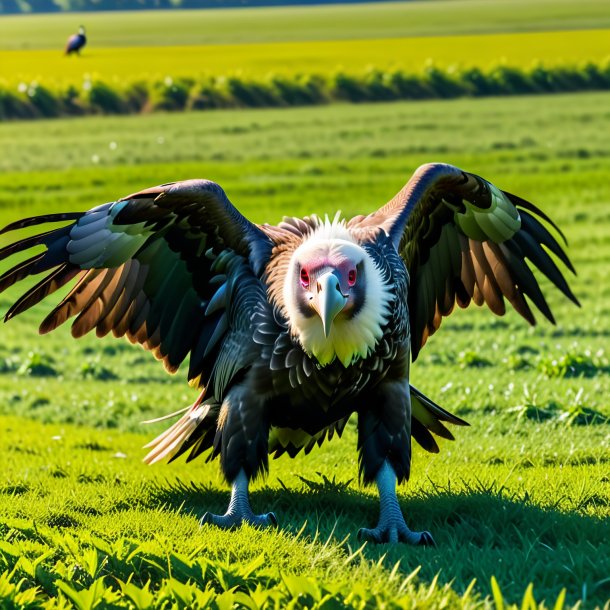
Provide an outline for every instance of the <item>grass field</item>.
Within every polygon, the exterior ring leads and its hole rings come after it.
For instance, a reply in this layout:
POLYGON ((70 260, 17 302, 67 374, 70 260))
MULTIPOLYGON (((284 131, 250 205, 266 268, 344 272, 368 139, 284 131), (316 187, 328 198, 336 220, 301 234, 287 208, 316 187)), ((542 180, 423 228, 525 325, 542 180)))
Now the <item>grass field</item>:
POLYGON ((506 0, 443 0, 434 2, 404 2, 352 5, 226 10, 8 16, 0 19, 0 76, 11 81, 67 82, 80 84, 85 74, 108 81, 170 75, 196 76, 240 73, 249 76, 265 76, 270 73, 290 74, 300 72, 325 74, 341 68, 353 72, 361 72, 371 65, 380 68, 399 67, 418 71, 430 60, 440 66, 459 64, 486 68, 498 62, 527 67, 538 61, 551 65, 603 60, 609 56, 610 16, 604 0, 587 0, 583 2, 506 0), (82 22, 87 25, 89 43, 81 58, 65 58, 62 53, 66 38, 82 22))
POLYGON ((347 5, 325 5, 229 9, 222 10, 134 12, 3 16, 0 22, 0 49, 51 49, 62 48, 67 34, 84 22, 99 47, 133 46, 224 44, 365 39, 447 35, 610 28, 610 17, 605 0, 582 0, 576 4, 571 0, 439 0, 432 2, 427 1, 375 3, 347 5))
MULTIPOLYGON (((282 527, 276 531, 198 529, 198 519, 205 510, 222 511, 228 496, 216 463, 144 467, 141 447, 160 427, 144 428, 138 422, 179 408, 194 399, 180 374, 169 378, 147 353, 118 340, 70 340, 67 328, 40 339, 34 330, 52 304, 43 304, 0 329, 0 446, 5 460, 0 483, 0 595, 8 601, 21 577, 23 590, 38 585, 40 600, 56 593, 117 604, 152 607, 210 592, 219 607, 232 602, 325 607, 338 600, 360 607, 419 601, 422 607, 492 607, 494 575, 507 602, 530 602, 527 585, 533 583, 533 597, 551 608, 565 587, 567 605, 591 608, 610 600, 610 488, 609 323, 610 197, 609 94, 347 106, 309 109, 81 119, 0 125, 0 226, 16 218, 46 211, 84 209, 149 185, 196 176, 218 180, 241 210, 256 221, 276 221, 283 215, 342 210, 346 216, 373 209, 391 197, 421 162, 444 160, 487 177, 500 186, 536 202, 564 228, 578 276, 570 279, 582 310, 548 292, 558 323, 529 328, 512 313, 501 319, 476 308, 454 314, 429 342, 412 370, 413 384, 472 423, 471 428, 455 430, 456 442, 445 442, 438 457, 415 451, 412 481, 401 490, 401 505, 412 527, 433 531, 438 548, 361 547, 354 536, 359 527, 373 522, 377 512, 375 494, 358 486, 354 422, 343 437, 304 457, 273 461, 268 481, 255 485, 254 510, 275 509, 282 527)), ((19 291, 0 295, 0 309, 4 312, 19 291)))
POLYGON ((254 43, 245 47, 241 44, 150 47, 149 46, 88 48, 80 58, 67 58, 57 50, 0 51, 2 66, 13 82, 72 83, 80 85, 85 77, 94 77, 109 82, 140 78, 146 79, 182 76, 240 75, 259 78, 274 74, 291 75, 296 73, 327 74, 341 69, 353 73, 361 73, 371 67, 383 69, 398 68, 419 72, 430 62, 439 67, 459 66, 488 68, 499 63, 515 67, 529 67, 538 62, 550 66, 602 61, 610 57, 608 44, 610 29, 528 33, 474 35, 364 40, 305 42, 254 43))

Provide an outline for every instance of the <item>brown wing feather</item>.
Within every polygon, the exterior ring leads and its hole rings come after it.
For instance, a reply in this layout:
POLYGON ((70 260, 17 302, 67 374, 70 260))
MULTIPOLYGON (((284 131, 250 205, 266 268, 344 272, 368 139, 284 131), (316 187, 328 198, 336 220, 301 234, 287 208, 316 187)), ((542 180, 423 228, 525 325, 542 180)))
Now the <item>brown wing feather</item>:
POLYGON ((504 297, 532 325, 536 321, 524 297, 528 297, 548 320, 555 322, 552 313, 526 260, 548 277, 563 294, 578 305, 578 301, 570 289, 565 279, 546 250, 550 251, 573 272, 573 267, 561 246, 540 221, 549 223, 564 238, 552 220, 531 203, 498 189, 480 177, 445 164, 429 164, 419 168, 401 191, 383 207, 369 216, 353 218, 349 225, 353 231, 383 231, 389 236, 400 253, 409 271, 410 285, 408 296, 413 359, 429 337, 439 328, 443 317, 451 313, 455 302, 461 307, 467 307, 471 301, 478 305, 486 304, 497 316, 505 313, 504 297))
MULTIPOLYGON (((148 349, 173 373, 190 352, 189 378, 205 385, 216 373, 222 379, 214 384, 220 392, 245 363, 223 352, 224 339, 233 331, 229 321, 235 328, 249 324, 251 310, 240 312, 239 307, 253 305, 241 299, 241 285, 251 288, 266 265, 273 243, 263 231, 240 214, 218 184, 203 180, 190 180, 151 188, 82 213, 53 214, 19 220, 2 229, 0 234, 45 223, 74 221, 68 225, 25 238, 0 249, 0 259, 42 245, 46 250, 15 266, 0 277, 0 292, 27 276, 50 271, 49 275, 23 295, 9 310, 6 319, 24 311, 79 275, 81 279, 41 324, 40 333, 47 333, 73 317, 72 336, 79 337, 93 330, 101 337, 111 333, 117 337, 124 336, 148 349), (216 299, 214 310, 208 313, 206 308, 219 293, 225 297, 216 299)), ((242 337, 240 345, 243 353, 249 352, 242 337)))

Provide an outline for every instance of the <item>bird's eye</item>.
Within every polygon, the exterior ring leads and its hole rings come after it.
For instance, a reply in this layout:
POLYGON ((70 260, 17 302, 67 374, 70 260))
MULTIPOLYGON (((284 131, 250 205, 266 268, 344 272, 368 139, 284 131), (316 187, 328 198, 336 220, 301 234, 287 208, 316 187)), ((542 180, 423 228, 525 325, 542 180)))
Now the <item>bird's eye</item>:
POLYGON ((355 285, 357 276, 356 270, 354 269, 353 269, 348 272, 348 284, 350 287, 355 285))
POLYGON ((308 272, 303 268, 302 267, 300 274, 300 279, 301 283, 304 288, 308 288, 310 283, 310 280, 308 272))

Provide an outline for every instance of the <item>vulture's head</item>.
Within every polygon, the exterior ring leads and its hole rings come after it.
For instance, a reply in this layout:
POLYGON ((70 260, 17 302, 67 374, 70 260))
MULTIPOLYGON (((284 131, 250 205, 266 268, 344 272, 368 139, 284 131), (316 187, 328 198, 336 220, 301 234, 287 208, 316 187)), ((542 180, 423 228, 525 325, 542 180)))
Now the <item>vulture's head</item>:
POLYGON ((342 222, 325 223, 309 235, 293 253, 284 282, 284 300, 293 335, 299 340, 305 351, 322 365, 330 364, 337 357, 346 367, 356 359, 366 357, 381 337, 383 327, 388 319, 391 290, 375 262, 366 250, 358 244, 342 222))

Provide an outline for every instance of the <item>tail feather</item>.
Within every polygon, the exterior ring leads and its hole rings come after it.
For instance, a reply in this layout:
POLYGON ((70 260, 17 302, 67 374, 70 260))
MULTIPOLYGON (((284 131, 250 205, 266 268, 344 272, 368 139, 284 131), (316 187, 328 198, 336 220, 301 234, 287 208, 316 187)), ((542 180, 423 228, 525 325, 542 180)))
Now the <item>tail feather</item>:
POLYGON ((411 425, 411 434, 422 448, 431 453, 439 453, 439 447, 434 437, 426 426, 420 422, 417 418, 412 418, 411 425))
MULTIPOLYGON (((197 440, 192 438, 193 434, 209 414, 211 405, 203 403, 206 393, 206 388, 203 389, 199 396, 182 417, 144 447, 152 450, 144 458, 144 462, 151 465, 165 459, 170 461, 181 454, 197 440)), ((180 414, 184 410, 179 410, 165 417, 153 420, 149 423, 163 420, 169 417, 180 414)), ((217 424, 209 417, 211 426, 217 424)))
POLYGON ((171 459, 179 450, 182 445, 187 441, 198 425, 198 414, 189 411, 172 426, 145 447, 152 449, 145 457, 143 461, 150 465, 165 459, 171 459))
POLYGON ((452 433, 440 422, 446 422, 455 425, 467 426, 469 425, 466 421, 447 411, 434 402, 414 387, 410 386, 412 414, 412 436, 425 450, 435 453, 439 450, 436 442, 430 433, 431 432, 440 437, 450 440, 454 439, 452 433))

